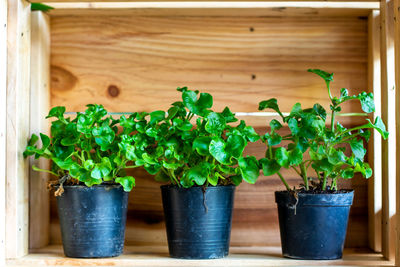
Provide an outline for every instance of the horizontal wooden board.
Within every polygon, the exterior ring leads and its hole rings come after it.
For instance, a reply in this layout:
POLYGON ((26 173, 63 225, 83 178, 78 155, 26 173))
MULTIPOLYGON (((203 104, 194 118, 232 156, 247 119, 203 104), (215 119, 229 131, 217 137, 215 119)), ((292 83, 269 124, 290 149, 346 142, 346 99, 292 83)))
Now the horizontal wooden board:
MULTIPOLYGON (((354 94, 367 89, 367 21, 363 18, 342 18, 320 17, 293 18, 255 17, 221 17, 205 18, 191 17, 64 16, 51 18, 51 51, 52 105, 65 105, 69 111, 82 111, 88 102, 102 103, 109 111, 149 111, 157 109, 167 109, 172 102, 180 99, 180 94, 174 90, 178 85, 213 93, 215 110, 222 110, 226 104, 235 112, 256 112, 259 101, 273 97, 278 98, 283 111, 289 111, 293 104, 300 101, 306 108, 317 102, 329 108, 327 91, 321 78, 306 72, 307 68, 319 68, 336 73, 333 91, 336 95, 341 87, 350 88, 354 94)), ((343 108, 344 112, 360 112, 359 104, 353 102, 343 108)))
POLYGON ((175 259, 168 257, 167 247, 162 247, 152 246, 142 247, 126 246, 124 254, 120 257, 101 259, 76 259, 64 257, 60 246, 48 246, 20 259, 7 261, 8 266, 110 266, 213 266, 305 266, 394 266, 393 262, 385 260, 381 254, 374 253, 366 249, 345 249, 343 259, 323 261, 301 260, 288 259, 281 256, 281 247, 231 247, 229 256, 223 259, 209 260, 189 260, 175 259))

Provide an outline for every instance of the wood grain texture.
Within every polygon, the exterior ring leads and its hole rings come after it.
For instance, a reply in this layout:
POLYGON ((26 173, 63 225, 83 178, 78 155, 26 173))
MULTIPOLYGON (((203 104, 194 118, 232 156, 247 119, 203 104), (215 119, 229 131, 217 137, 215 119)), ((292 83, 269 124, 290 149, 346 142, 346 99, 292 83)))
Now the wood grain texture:
MULTIPOLYGON (((6 104, 6 90, 2 89, 0 91, 0 265, 5 266, 6 244, 5 245, 6 231, 6 162, 6 117, 7 113, 6 104)), ((7 5, 7 0, 0 0, 0 69, 4 71, 0 71, 0 88, 6 88, 7 84, 7 5)))
MULTIPOLYGON (((68 3, 91 2, 105 3, 109 2, 111 3, 114 2, 138 2, 136 3, 145 2, 187 2, 187 0, 177 0, 173 1, 169 0, 156 0, 158 1, 150 0, 139 0, 141 1, 135 0, 44 0, 46 1, 38 0, 32 0, 31 2, 36 3, 34 2, 47 3, 68 3)), ((348 2, 350 1, 342 0, 335 0, 331 1, 319 0, 305 0, 301 1, 295 0, 270 1, 260 0, 250 0, 252 1, 244 0, 222 0, 217 2, 244 2, 242 3, 249 2, 280 2, 284 3, 289 2, 348 2)), ((378 2, 380 1, 374 0, 354 0, 350 2, 378 2)), ((205 3, 210 2, 216 2, 212 0, 198 0, 196 1, 190 1, 193 2, 201 2, 205 3)))
POLYGON ((396 132, 395 117, 395 103, 396 99, 395 88, 395 68, 394 45, 394 5, 393 0, 382 0, 381 4, 381 85, 382 91, 381 95, 382 119, 390 133, 389 138, 382 142, 382 194, 383 198, 382 203, 382 252, 385 257, 389 259, 394 259, 395 255, 396 234, 395 230, 396 202, 396 171, 396 137, 394 133, 396 132))
MULTIPOLYGON (((39 133, 49 134, 49 126, 48 122, 45 118, 48 113, 50 105, 50 19, 47 14, 40 11, 32 12, 31 23, 31 73, 30 124, 30 134, 35 134, 39 136, 39 133)), ((29 207, 30 216, 29 227, 29 248, 38 248, 46 246, 49 241, 49 195, 47 188, 48 174, 35 171, 31 167, 29 176, 30 186, 30 191, 29 196, 31 205, 29 207)), ((48 160, 44 159, 37 160, 32 157, 30 159, 30 167, 34 165, 42 169, 49 169, 50 165, 48 160)))
POLYGON ((252 17, 259 16, 311 16, 367 16, 372 9, 379 9, 379 3, 375 2, 331 2, 327 1, 301 2, 271 2, 267 1, 259 2, 244 1, 238 2, 225 2, 221 1, 207 2, 194 2, 190 1, 186 2, 179 2, 79 2, 48 3, 55 9, 50 12, 51 16, 69 15, 70 16, 83 15, 87 16, 92 15, 141 16, 199 16, 203 17, 224 16, 248 16, 252 17))
MULTIPOLYGON (((400 99, 399 95, 400 91, 400 20, 399 22, 400 16, 399 17, 400 0, 394 0, 394 12, 395 24, 394 31, 395 41, 394 45, 395 53, 395 65, 396 95, 396 112, 395 116, 396 122, 396 140, 400 140, 400 99)), ((397 236, 396 240, 395 257, 396 266, 400 266, 400 193, 400 169, 398 166, 396 169, 396 221, 396 228, 397 236)), ((400 143, 396 141, 396 159, 400 159, 400 143)))
MULTIPOLYGON (((318 101, 328 109, 327 93, 322 79, 305 71, 309 68, 319 68, 335 72, 334 92, 338 93, 340 87, 350 88, 353 94, 367 89, 367 21, 363 18, 322 18, 220 17, 210 18, 188 17, 64 16, 52 18, 51 74, 52 106, 65 105, 69 111, 82 111, 88 102, 102 103, 109 111, 145 111, 168 108, 171 103, 179 99, 179 94, 174 90, 178 86, 186 86, 213 93, 215 110, 222 110, 227 103, 235 112, 250 112, 257 111, 258 102, 271 97, 278 97, 284 111, 290 111, 292 105, 299 101, 306 107, 318 101), (118 89, 118 94, 112 96, 109 92, 110 85, 118 89)), ((345 107, 344 112, 360 112, 359 103, 345 107)))
POLYGON ((374 253, 365 249, 345 249, 343 259, 330 261, 293 260, 281 257, 281 247, 231 247, 229 256, 223 259, 211 260, 189 260, 175 259, 168 257, 167 248, 154 246, 144 247, 137 247, 129 246, 125 247, 125 253, 119 257, 102 259, 75 259, 63 257, 61 246, 49 246, 25 257, 21 259, 8 261, 9 266, 90 266, 194 266, 286 266, 385 266, 393 266, 393 262, 388 261, 383 258, 381 254, 374 253))
MULTIPOLYGON (((374 131, 372 134, 372 138, 368 145, 368 160, 375 171, 373 177, 368 180, 368 221, 369 243, 369 247, 375 251, 380 252, 382 248, 382 172, 380 171, 382 168, 382 139, 378 133, 374 131)), ((376 105, 375 106, 375 111, 371 119, 374 121, 377 116, 381 116, 381 99, 380 46, 380 17, 378 9, 371 12, 371 13, 368 19, 369 27, 368 41, 369 51, 368 56, 369 60, 368 67, 369 91, 373 92, 376 105)))
MULTIPOLYGON (((261 176, 255 185, 243 183, 236 189, 231 239, 231 246, 280 246, 280 238, 276 204, 274 198, 274 191, 284 190, 284 187, 277 176, 267 177, 261 176)), ((134 170, 131 174, 136 178, 136 186, 130 194, 128 209, 128 217, 125 236, 127 245, 149 245, 166 246, 167 243, 159 183, 155 182, 152 176, 148 175, 143 169, 134 170)), ((339 187, 344 188, 353 188, 355 192, 354 203, 352 207, 346 243, 347 247, 368 247, 367 202, 367 181, 359 177, 354 179, 340 182, 339 187)), ((51 207, 50 244, 61 244, 61 237, 56 206, 55 197, 51 194, 51 207)), ((245 155, 250 154, 260 158, 265 154, 265 146, 260 141, 250 145, 246 148, 245 155)), ((295 171, 285 170, 281 173, 291 186, 297 186, 302 180, 296 176, 295 171)), ((256 128, 260 133, 265 132, 264 128, 256 128)), ((281 134, 289 133, 287 128, 281 134)))
POLYGON ((29 200, 28 161, 24 159, 22 153, 25 148, 29 132, 29 114, 30 78, 30 4, 24 0, 8 1, 7 64, 7 126, 6 183, 6 258, 17 258, 28 254, 28 238, 29 234, 28 230, 29 218, 29 200))

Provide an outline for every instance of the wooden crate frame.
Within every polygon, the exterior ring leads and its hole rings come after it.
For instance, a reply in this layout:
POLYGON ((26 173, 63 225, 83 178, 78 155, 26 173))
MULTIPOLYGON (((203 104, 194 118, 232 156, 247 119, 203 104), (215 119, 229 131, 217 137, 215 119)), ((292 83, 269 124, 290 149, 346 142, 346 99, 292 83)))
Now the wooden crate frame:
MULTIPOLYGON (((71 0, 47 0, 57 9, 52 13, 56 16, 71 13, 98 14, 98 12, 121 14, 126 12, 139 14, 143 12, 156 15, 160 12, 171 14, 201 14, 205 11, 214 15, 234 14, 259 16, 263 15, 296 16, 303 16, 312 10, 315 15, 346 16, 368 16, 369 29, 368 68, 369 90, 374 92, 377 103, 381 102, 373 116, 382 116, 391 134, 389 140, 382 142, 380 138, 374 138, 370 145, 372 152, 369 159, 377 172, 375 179, 369 182, 369 232, 370 248, 383 254, 370 253, 354 250, 346 251, 344 260, 323 262, 313 261, 294 261, 266 255, 279 255, 279 248, 232 248, 233 255, 225 259, 213 261, 212 264, 224 266, 231 265, 369 265, 373 266, 400 264, 400 231, 394 231, 400 228, 400 219, 396 220, 400 213, 400 171, 395 164, 394 156, 400 157, 400 149, 396 149, 395 137, 400 138, 400 99, 395 97, 400 87, 400 32, 399 21, 395 19, 398 15, 399 0, 340 2, 310 1, 300 2, 289 1, 275 2, 256 1, 252 2, 210 2, 206 1, 192 2, 178 1, 174 2, 164 1, 159 2, 141 1, 118 1, 108 0, 83 2, 71 0), (258 254, 258 256, 242 255, 250 253, 258 254), (396 109, 396 113, 390 112, 396 109)), ((44 193, 46 177, 29 171, 30 163, 21 156, 28 137, 32 132, 47 131, 47 124, 41 120, 48 109, 49 101, 49 21, 47 15, 40 12, 31 13, 29 3, 25 0, 0 0, 0 70, 0 83, 5 90, 0 90, 0 178, 5 186, 0 188, 0 263, 12 265, 82 265, 135 265, 159 266, 208 265, 212 262, 196 261, 180 261, 156 254, 149 256, 148 251, 165 253, 165 248, 129 248, 125 249, 137 255, 125 255, 115 259, 90 260, 68 259, 59 256, 59 247, 47 247, 36 253, 29 253, 29 246, 39 248, 48 245, 48 194, 44 193), (31 194, 30 200, 40 205, 29 205, 29 192, 33 190, 44 194, 31 194), (29 184, 29 178, 39 179, 42 182, 29 184), (29 211, 44 215, 29 218, 29 211)))

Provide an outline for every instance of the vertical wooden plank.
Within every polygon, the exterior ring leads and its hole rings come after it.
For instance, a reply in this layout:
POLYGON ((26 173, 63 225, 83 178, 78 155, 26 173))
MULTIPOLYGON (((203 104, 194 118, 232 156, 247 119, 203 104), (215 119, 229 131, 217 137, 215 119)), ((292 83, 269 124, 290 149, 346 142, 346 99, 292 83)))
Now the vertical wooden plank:
POLYGON ((382 109, 382 118, 387 127, 390 134, 388 139, 382 142, 382 231, 382 253, 387 259, 394 260, 395 242, 395 227, 396 197, 396 164, 395 111, 395 85, 394 42, 394 23, 393 0, 382 0, 381 4, 381 77, 382 97, 381 101, 382 109))
POLYGON ((5 205, 5 199, 6 193, 5 189, 6 181, 6 176, 5 172, 6 166, 6 90, 3 89, 6 88, 7 72, 6 73, 7 67, 7 0, 0 0, 0 71, 0 94, 0 265, 5 267, 5 224, 6 220, 5 205))
POLYGON ((7 127, 6 170, 6 258, 18 258, 28 253, 28 240, 29 204, 28 161, 24 159, 22 154, 27 142, 29 131, 30 61, 30 3, 24 0, 13 0, 8 2, 8 13, 7 74, 7 118, 6 127, 7 127))
MULTIPOLYGON (((40 131, 48 134, 49 129, 48 124, 44 117, 48 114, 50 103, 50 19, 48 15, 40 11, 34 11, 31 17, 31 77, 30 120, 30 132, 39 135, 40 131)), ((49 193, 47 189, 48 174, 34 171, 30 167, 30 174, 29 178, 30 186, 30 203, 29 210, 30 214, 29 221, 29 248, 39 248, 47 245, 49 241, 49 193)), ((30 166, 35 165, 42 169, 48 169, 50 165, 48 160, 43 159, 35 160, 32 156, 30 159, 30 166)))
MULTIPOLYGON (((396 140, 400 140, 400 97, 399 99, 400 89, 400 25, 399 16, 400 0, 394 0, 394 13, 395 29, 394 33, 395 37, 395 68, 396 90, 396 140)), ((397 233, 395 255, 395 260, 396 266, 400 266, 400 168, 397 166, 396 173, 397 192, 396 194, 397 198, 396 207, 396 225, 397 233)), ((400 160, 400 142, 396 142, 396 158, 400 160)))
MULTIPOLYGON (((368 160, 374 171, 373 179, 369 179, 368 184, 368 216, 369 220, 368 224, 369 238, 369 245, 372 250, 379 252, 382 248, 382 229, 381 225, 382 219, 382 166, 382 142, 379 134, 372 132, 372 139, 368 145, 369 149, 368 160)), ((369 91, 373 92, 376 104, 381 102, 381 100, 380 53, 380 21, 379 10, 372 10, 368 18, 368 81, 369 91)), ((381 116, 381 105, 377 104, 373 116, 375 120, 375 116, 381 116)))

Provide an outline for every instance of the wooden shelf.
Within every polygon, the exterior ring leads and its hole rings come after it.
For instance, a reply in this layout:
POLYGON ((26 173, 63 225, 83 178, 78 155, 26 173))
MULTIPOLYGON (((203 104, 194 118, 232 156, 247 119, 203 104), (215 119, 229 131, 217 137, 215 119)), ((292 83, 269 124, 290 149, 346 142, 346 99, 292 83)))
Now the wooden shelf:
POLYGON ((385 260, 381 254, 374 253, 366 249, 346 249, 342 260, 323 261, 297 260, 288 259, 281 256, 281 251, 280 247, 231 247, 231 253, 227 258, 215 260, 184 260, 169 258, 166 247, 142 247, 125 246, 125 253, 121 256, 113 258, 99 259, 79 259, 67 258, 63 255, 62 246, 49 246, 39 250, 33 251, 28 255, 19 259, 12 260, 8 260, 7 266, 211 266, 309 266, 394 266, 393 262, 385 260))

